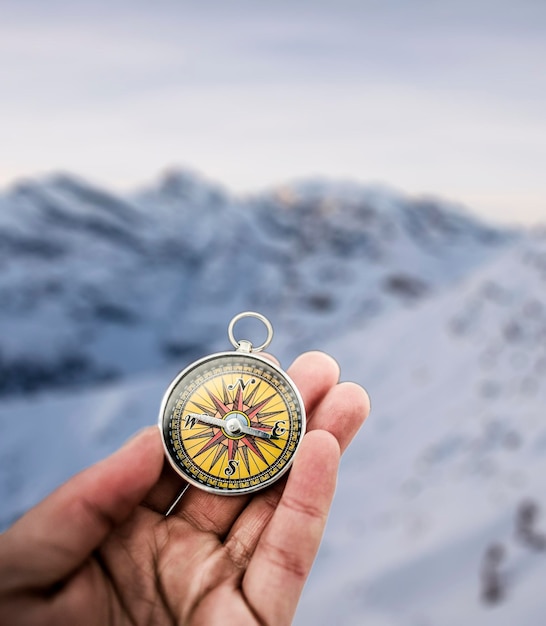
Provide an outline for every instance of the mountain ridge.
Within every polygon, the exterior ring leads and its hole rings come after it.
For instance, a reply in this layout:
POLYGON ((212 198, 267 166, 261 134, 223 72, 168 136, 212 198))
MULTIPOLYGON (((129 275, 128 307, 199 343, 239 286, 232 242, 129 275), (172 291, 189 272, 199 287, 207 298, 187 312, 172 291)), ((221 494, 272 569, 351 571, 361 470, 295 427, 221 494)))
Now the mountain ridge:
POLYGON ((189 171, 171 171, 157 182, 130 194, 117 194, 65 173, 16 183, 0 196, 0 391, 6 395, 65 385, 90 385, 163 366, 179 359, 191 360, 221 346, 227 318, 245 309, 264 310, 287 339, 279 348, 281 358, 289 358, 307 345, 319 345, 341 326, 372 318, 390 307, 403 306, 459 280, 518 237, 518 231, 490 226, 446 203, 408 198, 391 190, 365 187, 357 184, 308 181, 245 198, 234 197, 221 187, 189 171))

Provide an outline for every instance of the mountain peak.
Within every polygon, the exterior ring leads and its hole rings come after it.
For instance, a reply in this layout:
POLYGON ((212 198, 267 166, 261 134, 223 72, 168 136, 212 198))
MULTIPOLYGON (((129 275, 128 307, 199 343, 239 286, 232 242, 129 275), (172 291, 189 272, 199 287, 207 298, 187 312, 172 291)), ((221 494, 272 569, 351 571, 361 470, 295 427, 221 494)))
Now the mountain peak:
POLYGON ((2 392, 79 382, 83 384, 149 369, 176 357, 194 358, 220 346, 214 342, 225 335, 225 319, 242 310, 264 310, 291 340, 277 351, 285 359, 333 334, 340 325, 366 324, 385 310, 407 305, 459 280, 496 253, 495 243, 508 242, 506 229, 484 229, 479 220, 462 214, 441 201, 422 203, 384 187, 317 179, 290 184, 268 193, 242 200, 228 195, 220 187, 187 169, 170 169, 154 185, 132 197, 109 192, 71 175, 60 173, 35 181, 24 181, 2 200, 0 239, 0 365, 18 374, 2 392), (81 363, 74 379, 67 379, 63 363, 81 363))
POLYGON ((197 172, 187 168, 173 167, 163 172, 157 182, 137 191, 135 198, 145 204, 167 205, 183 203, 194 206, 199 205, 212 204, 216 205, 228 203, 228 193, 219 185, 210 181, 197 172))

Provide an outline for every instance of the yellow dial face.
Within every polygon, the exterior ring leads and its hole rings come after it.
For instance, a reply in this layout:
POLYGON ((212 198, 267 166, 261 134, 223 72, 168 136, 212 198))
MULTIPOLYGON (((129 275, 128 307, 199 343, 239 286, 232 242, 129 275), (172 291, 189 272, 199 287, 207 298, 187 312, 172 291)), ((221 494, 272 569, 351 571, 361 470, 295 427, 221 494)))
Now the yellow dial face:
POLYGON ((213 355, 192 365, 178 375, 171 385, 164 399, 160 415, 160 425, 167 454, 172 466, 189 482, 208 491, 231 495, 254 491, 268 486, 288 470, 305 430, 305 412, 298 391, 285 373, 265 359, 249 354, 232 352, 213 355))

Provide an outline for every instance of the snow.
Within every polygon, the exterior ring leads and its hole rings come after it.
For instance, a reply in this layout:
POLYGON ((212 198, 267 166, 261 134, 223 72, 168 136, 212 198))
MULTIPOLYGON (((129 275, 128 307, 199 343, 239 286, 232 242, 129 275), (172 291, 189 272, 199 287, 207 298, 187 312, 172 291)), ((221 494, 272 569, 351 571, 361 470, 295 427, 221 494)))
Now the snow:
POLYGON ((544 242, 525 242, 474 275, 464 284, 410 311, 398 312, 363 330, 352 331, 330 345, 330 351, 339 358, 345 377, 364 382, 372 398, 372 415, 346 456, 321 558, 305 592, 296 623, 391 624, 542 624, 545 606, 541 591, 546 571, 546 556, 521 547, 514 537, 516 510, 524 499, 531 498, 543 505, 546 429, 543 411, 546 398, 546 384, 534 370, 546 354, 546 301, 543 274, 532 267, 532 259, 542 258, 544 242), (491 607, 480 601, 480 570, 485 549, 494 542, 502 542, 508 553, 503 569, 508 581, 507 597, 499 606, 491 607), (505 336, 507 320, 519 319, 523 329, 515 343, 505 336), (461 335, 453 332, 452 321, 473 311, 473 318, 461 335), (493 363, 482 357, 494 353, 493 363), (502 300, 490 295, 503 293, 502 300))
POLYGON ((0 366, 12 373, 0 392, 27 391, 62 383, 64 376, 58 355, 82 362, 77 378, 81 385, 155 370, 179 357, 193 359, 218 347, 225 336, 226 318, 248 309, 266 310, 276 325, 285 329, 286 341, 278 348, 281 358, 290 359, 307 346, 334 336, 339 325, 348 326, 392 308, 405 307, 408 300, 447 286, 498 253, 519 234, 485 225, 446 203, 409 198, 391 190, 336 183, 298 183, 290 193, 273 191, 250 198, 234 198, 217 186, 190 173, 173 171, 153 186, 123 198, 66 174, 21 182, 0 195, 0 366), (42 374, 29 373, 29 359, 42 374))
MULTIPOLYGON (((0 406, 0 524, 3 528, 62 481, 110 452, 142 426, 155 423, 162 395, 174 374, 204 349, 229 350, 224 330, 233 312, 255 307, 272 319, 276 332, 271 351, 280 355, 285 365, 298 349, 324 348, 340 361, 343 377, 365 385, 372 399, 372 414, 343 459, 336 497, 324 540, 296 616, 295 625, 332 624, 377 626, 542 625, 546 606, 542 589, 546 574, 546 552, 530 549, 516 534, 516 519, 523 502, 531 501, 545 508, 546 446, 546 239, 531 233, 507 233, 480 225, 455 209, 415 208, 411 201, 378 189, 365 193, 353 186, 298 185, 249 201, 253 210, 218 191, 211 195, 192 179, 172 175, 168 185, 140 193, 134 209, 146 218, 154 202, 163 220, 141 236, 165 243, 167 213, 181 206, 175 198, 190 197, 205 212, 212 211, 228 244, 218 257, 205 228, 195 240, 195 264, 188 269, 187 260, 149 266, 149 260, 111 248, 112 267, 76 256, 62 291, 74 296, 44 299, 25 315, 2 308, 0 354, 36 352, 53 359, 61 346, 82 345, 94 361, 114 369, 120 377, 98 385, 83 381, 71 389, 46 388, 27 397, 5 395, 0 406), (105 302, 126 303, 136 317, 130 324, 99 318, 65 316, 93 272, 98 272, 94 285, 105 302), (498 568, 507 589, 498 604, 485 604, 481 596, 485 553, 492 544, 503 544, 505 555, 498 568), (399 296, 385 290, 385 277, 396 273, 419 278, 427 284, 426 294, 399 296), (270 262, 254 267, 256 248, 241 250, 226 235, 236 233, 243 223, 270 262), (180 285, 160 298, 153 297, 155 287, 166 284, 180 270, 180 285), (355 248, 336 248, 337 235, 360 234, 355 248), (158 347, 168 344, 177 356, 166 360, 158 347), (269 301, 260 289, 260 279, 271 283, 269 301), (187 284, 199 287, 188 305, 187 284), (214 294, 221 294, 227 302, 219 308, 214 294), (139 281, 121 280, 136 273, 139 281), (231 289, 224 292, 227 275, 231 289)), ((30 258, 23 257, 0 277, 0 287, 17 289, 18 279, 38 267, 30 258)), ((60 270, 55 263, 37 269, 44 282, 60 270)), ((537 521, 537 533, 546 532, 546 515, 537 521)), ((177 213, 176 220, 192 219, 177 213)), ((108 249, 104 239, 97 249, 108 249)))

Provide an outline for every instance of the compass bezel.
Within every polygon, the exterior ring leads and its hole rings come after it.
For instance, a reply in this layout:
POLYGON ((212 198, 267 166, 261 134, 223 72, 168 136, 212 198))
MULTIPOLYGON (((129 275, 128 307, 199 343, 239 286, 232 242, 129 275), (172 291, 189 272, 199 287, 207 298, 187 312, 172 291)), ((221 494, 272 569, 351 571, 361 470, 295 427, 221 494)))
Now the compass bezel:
POLYGON ((276 482, 289 471, 306 432, 306 414, 304 402, 297 387, 291 378, 283 369, 267 358, 252 352, 233 350, 208 355, 191 363, 177 374, 166 390, 161 403, 158 420, 158 425, 161 435, 165 455, 174 471, 189 484, 209 493, 225 496, 234 496, 251 493, 265 489, 276 482), (171 417, 166 415, 169 400, 180 382, 194 370, 210 361, 219 360, 226 357, 232 359, 237 356, 254 360, 272 370, 289 386, 297 402, 299 410, 301 423, 300 428, 300 434, 294 450, 284 466, 272 477, 258 484, 240 488, 221 489, 212 485, 206 485, 190 476, 182 469, 172 456, 172 452, 166 440, 165 423, 170 421, 171 417))

